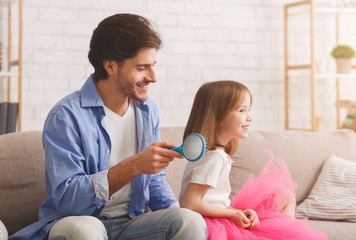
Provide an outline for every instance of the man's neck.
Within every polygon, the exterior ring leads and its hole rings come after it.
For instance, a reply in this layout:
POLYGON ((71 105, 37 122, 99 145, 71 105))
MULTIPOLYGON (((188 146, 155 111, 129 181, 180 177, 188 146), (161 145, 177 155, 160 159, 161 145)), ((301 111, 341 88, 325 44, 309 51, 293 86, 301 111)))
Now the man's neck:
POLYGON ((105 80, 100 80, 95 83, 95 84, 100 96, 101 96, 103 102, 106 107, 120 116, 123 116, 126 112, 129 106, 129 100, 130 100, 128 96, 124 96, 118 93, 118 90, 115 88, 113 88, 107 84, 106 84, 105 80))

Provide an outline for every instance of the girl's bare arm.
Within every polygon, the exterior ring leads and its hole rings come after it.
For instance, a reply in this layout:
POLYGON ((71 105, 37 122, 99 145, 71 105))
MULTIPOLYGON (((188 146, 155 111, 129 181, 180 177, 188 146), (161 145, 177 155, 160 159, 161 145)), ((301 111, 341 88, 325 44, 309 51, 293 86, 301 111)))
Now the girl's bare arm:
POLYGON ((203 200, 202 198, 205 193, 210 187, 209 185, 204 185, 200 184, 190 183, 185 191, 182 196, 180 202, 181 207, 187 208, 197 212, 203 216, 210 217, 225 217, 230 219, 238 226, 244 228, 248 228, 258 226, 259 222, 257 214, 252 210, 248 210, 242 211, 237 209, 231 208, 224 208, 213 205, 203 200))

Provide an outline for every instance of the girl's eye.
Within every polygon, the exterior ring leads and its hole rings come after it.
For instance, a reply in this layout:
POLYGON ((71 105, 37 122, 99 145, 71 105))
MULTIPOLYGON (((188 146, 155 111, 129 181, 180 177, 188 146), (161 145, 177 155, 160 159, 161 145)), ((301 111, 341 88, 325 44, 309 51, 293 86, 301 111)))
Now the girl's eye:
POLYGON ((240 109, 240 112, 245 112, 247 110, 243 109, 240 109))

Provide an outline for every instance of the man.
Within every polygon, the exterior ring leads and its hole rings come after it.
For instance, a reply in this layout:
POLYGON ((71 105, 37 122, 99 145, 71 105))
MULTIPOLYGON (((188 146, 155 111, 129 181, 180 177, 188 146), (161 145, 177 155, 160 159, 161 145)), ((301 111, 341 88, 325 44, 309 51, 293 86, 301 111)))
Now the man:
POLYGON ((175 145, 160 142, 158 111, 155 104, 147 95, 149 84, 157 82, 153 67, 156 62, 156 52, 161 46, 161 41, 148 20, 138 15, 126 14, 117 14, 103 20, 93 32, 88 57, 95 70, 80 90, 66 97, 56 104, 50 112, 45 123, 43 134, 43 144, 46 156, 45 173, 48 198, 41 206, 39 212, 40 220, 12 236, 10 239, 71 239, 75 240, 106 239, 205 239, 207 235, 205 221, 199 214, 185 209, 181 209, 165 179, 166 168, 175 157, 183 158, 180 154, 167 149, 175 145), (144 213, 148 205, 153 212, 144 213))

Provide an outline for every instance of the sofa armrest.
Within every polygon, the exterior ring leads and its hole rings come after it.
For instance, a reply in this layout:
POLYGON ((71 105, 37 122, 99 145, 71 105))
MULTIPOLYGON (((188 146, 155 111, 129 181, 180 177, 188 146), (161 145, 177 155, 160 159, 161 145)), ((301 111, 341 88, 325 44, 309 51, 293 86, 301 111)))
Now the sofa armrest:
POLYGON ((8 238, 8 234, 7 230, 5 226, 0 219, 0 240, 7 240, 8 238))
POLYGON ((10 235, 38 220, 38 210, 42 202, 46 199, 45 176, 44 172, 45 158, 45 154, 42 145, 42 133, 39 131, 23 131, 0 135, 0 218, 6 226, 8 234, 10 235))

